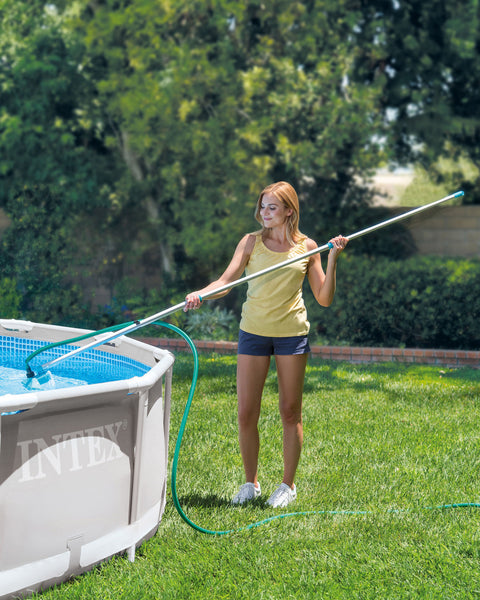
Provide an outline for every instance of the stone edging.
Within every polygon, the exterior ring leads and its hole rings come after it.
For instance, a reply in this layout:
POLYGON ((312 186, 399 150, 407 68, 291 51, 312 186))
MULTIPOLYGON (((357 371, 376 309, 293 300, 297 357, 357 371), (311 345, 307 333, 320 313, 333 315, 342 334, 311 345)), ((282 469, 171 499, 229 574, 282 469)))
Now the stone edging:
MULTIPOLYGON (((480 369, 480 351, 392 348, 332 346, 312 346, 311 357, 329 360, 336 360, 354 363, 396 362, 435 365, 450 367, 458 367, 467 366, 480 369)), ((199 340, 194 342, 199 352, 215 352, 219 354, 235 354, 237 349, 237 342, 199 340)), ((189 349, 187 344, 183 339, 167 338, 137 338, 138 340, 151 345, 174 351, 184 351, 189 349)))

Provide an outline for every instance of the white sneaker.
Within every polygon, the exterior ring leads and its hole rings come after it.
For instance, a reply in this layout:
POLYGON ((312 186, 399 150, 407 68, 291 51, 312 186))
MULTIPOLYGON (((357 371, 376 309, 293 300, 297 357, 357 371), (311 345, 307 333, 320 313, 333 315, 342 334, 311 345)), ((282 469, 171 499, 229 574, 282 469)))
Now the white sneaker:
POLYGON ((296 486, 294 485, 293 489, 285 483, 281 483, 277 489, 273 493, 266 503, 274 508, 278 508, 285 507, 291 502, 295 500, 297 496, 296 490, 296 486))
POLYGON ((233 498, 231 502, 233 504, 243 504, 256 498, 260 497, 261 491, 260 485, 257 481, 257 485, 251 482, 247 482, 241 486, 239 491, 233 498))

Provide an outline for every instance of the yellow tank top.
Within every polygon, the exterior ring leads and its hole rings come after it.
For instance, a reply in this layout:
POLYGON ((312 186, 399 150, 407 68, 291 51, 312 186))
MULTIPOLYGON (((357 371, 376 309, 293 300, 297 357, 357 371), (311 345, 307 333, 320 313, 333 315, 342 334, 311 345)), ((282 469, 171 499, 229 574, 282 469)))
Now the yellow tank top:
MULTIPOLYGON (((248 333, 270 337, 277 337, 305 335, 309 332, 309 324, 302 294, 302 286, 308 267, 309 257, 299 260, 288 266, 259 277, 248 282, 247 298, 242 308, 242 316, 239 328, 248 333)), ((289 259, 307 252, 306 240, 302 240, 286 252, 275 252, 267 248, 263 242, 261 234, 256 236, 256 242, 245 270, 246 275, 257 272, 289 259)))

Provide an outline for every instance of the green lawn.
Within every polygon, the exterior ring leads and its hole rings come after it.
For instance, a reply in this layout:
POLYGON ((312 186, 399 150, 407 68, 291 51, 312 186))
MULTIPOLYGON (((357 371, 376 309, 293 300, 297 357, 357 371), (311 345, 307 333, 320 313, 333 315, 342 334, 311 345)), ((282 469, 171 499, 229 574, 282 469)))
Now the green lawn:
MULTIPOLYGON (((123 555, 72 581, 39 595, 43 600, 58 599, 261 599, 340 598, 344 599, 443 598, 480 598, 480 508, 435 508, 452 503, 476 503, 480 496, 480 371, 468 369, 453 370, 400 364, 354 365, 332 362, 310 361, 306 381, 304 407, 305 443, 297 479, 298 499, 286 512, 315 512, 279 519, 254 528, 219 537, 195 532, 178 516, 169 494, 166 510, 157 535, 138 550, 133 565, 123 555)), ((179 459, 177 484, 180 501, 190 519, 211 530, 237 529, 280 513, 259 502, 249 507, 231 507, 228 502, 242 482, 242 468, 237 443, 235 383, 235 357, 200 356, 200 376, 179 459)), ((266 499, 281 479, 281 430, 277 410, 275 370, 271 371, 267 381, 261 424, 260 480, 266 499)), ((193 363, 189 354, 179 354, 175 362, 170 459, 173 451, 190 383, 193 363)))

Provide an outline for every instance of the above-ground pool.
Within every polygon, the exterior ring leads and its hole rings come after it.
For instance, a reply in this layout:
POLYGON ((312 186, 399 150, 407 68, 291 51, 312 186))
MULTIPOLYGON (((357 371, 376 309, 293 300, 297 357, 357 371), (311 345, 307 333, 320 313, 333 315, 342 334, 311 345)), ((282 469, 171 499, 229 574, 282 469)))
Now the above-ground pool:
MULTIPOLYGON (((0 363, 13 387, 0 391, 0 599, 20 597, 63 581, 92 567, 115 554, 126 551, 133 561, 136 546, 156 532, 165 506, 171 383, 174 358, 169 352, 123 337, 65 360, 52 369, 52 377, 29 380, 22 372, 27 356, 40 346, 78 336, 86 331, 13 320, 0 320, 0 363)), ((33 369, 81 344, 50 349, 36 356, 32 363, 33 369)))

